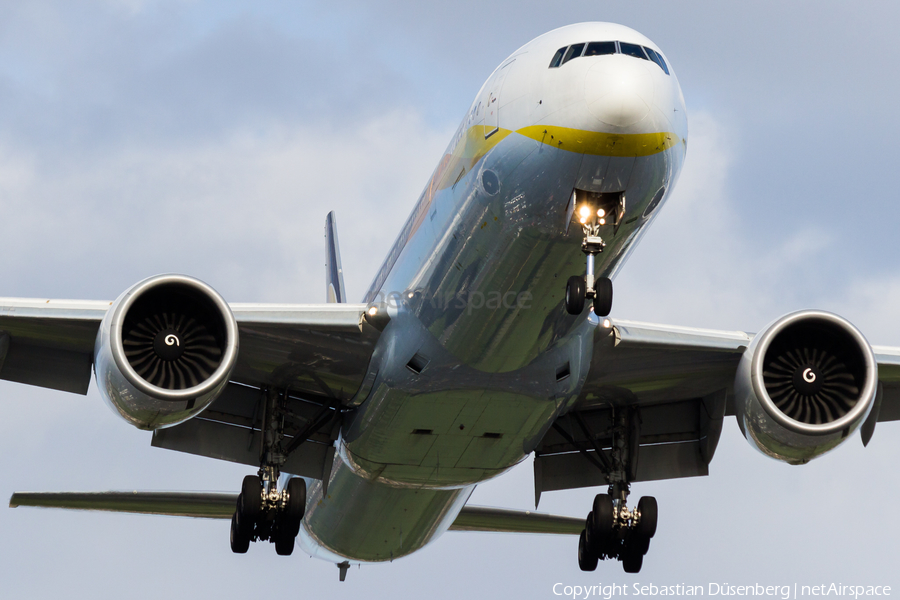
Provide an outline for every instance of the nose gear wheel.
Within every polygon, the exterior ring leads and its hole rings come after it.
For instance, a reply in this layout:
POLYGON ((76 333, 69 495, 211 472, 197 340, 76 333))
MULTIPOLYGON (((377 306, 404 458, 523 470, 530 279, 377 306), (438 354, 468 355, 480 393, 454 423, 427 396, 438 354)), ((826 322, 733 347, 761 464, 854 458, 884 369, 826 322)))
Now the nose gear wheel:
POLYGON ((586 219, 582 221, 582 228, 585 236, 582 242, 582 250, 586 257, 586 271, 584 277, 574 276, 569 278, 566 285, 565 300, 565 307, 567 312, 572 315, 580 315, 584 310, 585 299, 592 299, 592 311, 599 317, 607 317, 612 310, 613 290, 611 280, 607 277, 595 277, 595 257, 602 252, 606 244, 599 235, 600 226, 605 222, 602 218, 591 217, 591 222, 586 219))

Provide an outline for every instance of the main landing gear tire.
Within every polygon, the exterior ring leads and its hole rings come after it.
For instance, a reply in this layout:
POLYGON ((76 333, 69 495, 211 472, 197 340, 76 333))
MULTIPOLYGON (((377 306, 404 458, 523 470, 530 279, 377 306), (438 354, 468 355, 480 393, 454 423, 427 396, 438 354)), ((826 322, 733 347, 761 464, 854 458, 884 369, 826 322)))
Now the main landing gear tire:
POLYGON ((289 531, 294 538, 299 532, 301 523, 305 512, 306 502, 306 482, 300 477, 290 479, 287 486, 288 499, 283 511, 283 519, 289 531))
POLYGON ((578 276, 573 276, 568 279, 566 286, 565 304, 567 312, 572 315, 580 315, 584 309, 585 297, 585 282, 583 278, 578 276))
POLYGON ((624 548, 624 555, 622 559, 623 568, 626 573, 639 573, 641 569, 644 554, 639 548, 632 544, 627 544, 624 548))
POLYGON ((250 524, 254 523, 262 510, 262 495, 263 487, 259 477, 252 475, 248 475, 243 479, 241 491, 238 501, 238 511, 246 524, 250 524))
POLYGON ((609 315, 612 309, 613 293, 613 288, 611 280, 606 277, 600 277, 594 281, 595 296, 593 300, 593 311, 599 317, 605 317, 609 315))
POLYGON ((306 482, 300 478, 292 478, 287 484, 287 501, 284 507, 277 517, 275 539, 276 554, 284 556, 291 555, 293 551, 296 537, 299 532, 302 520, 305 512, 306 500, 306 482))
POLYGON ((592 509, 585 528, 589 530, 587 536, 590 542, 589 547, 592 552, 599 557, 610 553, 613 529, 613 505, 611 497, 606 494, 598 494, 594 500, 592 509))
POLYGON ((657 528, 658 516, 658 505, 655 497, 649 496, 640 498, 637 509, 641 516, 638 526, 638 530, 642 536, 647 538, 648 540, 654 536, 657 528))
POLYGON ((281 556, 287 556, 291 555, 294 549, 295 541, 295 535, 291 535, 291 531, 279 530, 275 536, 275 545, 276 553, 281 556))
POLYGON ((244 478, 239 496, 236 505, 236 510, 232 517, 230 535, 230 544, 233 552, 242 554, 247 552, 254 533, 256 522, 262 510, 262 485, 258 477, 250 475, 244 478))
POLYGON ((236 511, 232 516, 231 522, 230 541, 231 550, 235 553, 243 554, 248 551, 250 542, 250 536, 244 529, 239 521, 238 514, 236 511))
POLYGON ((596 570, 598 563, 598 558, 587 546, 585 530, 580 533, 578 548, 578 560, 579 568, 583 571, 592 571, 596 570))

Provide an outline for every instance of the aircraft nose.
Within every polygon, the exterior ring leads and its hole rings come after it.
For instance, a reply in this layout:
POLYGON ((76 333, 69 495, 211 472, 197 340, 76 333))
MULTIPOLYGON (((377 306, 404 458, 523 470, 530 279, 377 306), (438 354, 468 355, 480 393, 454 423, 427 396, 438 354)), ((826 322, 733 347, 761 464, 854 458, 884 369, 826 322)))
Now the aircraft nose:
POLYGON ((589 111, 598 119, 608 125, 619 127, 628 127, 642 120, 650 111, 654 94, 654 83, 653 78, 643 61, 631 57, 615 56, 597 63, 588 70, 585 77, 585 97, 589 111))

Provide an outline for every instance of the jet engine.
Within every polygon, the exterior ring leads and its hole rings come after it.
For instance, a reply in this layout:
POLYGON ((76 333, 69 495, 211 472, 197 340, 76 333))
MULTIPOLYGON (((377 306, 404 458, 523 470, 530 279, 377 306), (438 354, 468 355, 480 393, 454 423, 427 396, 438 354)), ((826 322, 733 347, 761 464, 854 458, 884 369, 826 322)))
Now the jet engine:
POLYGON ((100 325, 94 351, 95 376, 102 395, 123 418, 140 429, 157 429, 184 422, 204 410, 223 390, 235 365, 238 351, 238 327, 229 306, 215 290, 199 280, 181 275, 159 275, 144 280, 123 293, 113 304, 100 325))
POLYGON ((743 434, 750 444, 768 456, 792 464, 803 464, 836 447, 861 426, 873 407, 877 388, 877 363, 869 343, 853 325, 837 315, 820 311, 800 311, 781 317, 754 338, 742 357, 735 379, 735 413, 743 434))

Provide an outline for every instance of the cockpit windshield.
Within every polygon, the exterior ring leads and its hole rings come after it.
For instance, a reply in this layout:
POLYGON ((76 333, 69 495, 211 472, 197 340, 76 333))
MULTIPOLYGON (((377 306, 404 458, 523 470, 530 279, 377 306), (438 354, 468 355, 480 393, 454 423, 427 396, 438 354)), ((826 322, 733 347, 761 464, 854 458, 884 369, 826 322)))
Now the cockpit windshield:
POLYGON ((576 58, 605 55, 620 54, 651 61, 659 66, 665 74, 669 76, 669 70, 666 63, 661 54, 651 48, 630 43, 615 41, 597 41, 586 43, 580 43, 558 49, 551 60, 549 68, 557 68, 576 58))

